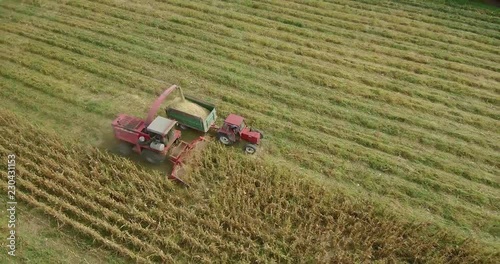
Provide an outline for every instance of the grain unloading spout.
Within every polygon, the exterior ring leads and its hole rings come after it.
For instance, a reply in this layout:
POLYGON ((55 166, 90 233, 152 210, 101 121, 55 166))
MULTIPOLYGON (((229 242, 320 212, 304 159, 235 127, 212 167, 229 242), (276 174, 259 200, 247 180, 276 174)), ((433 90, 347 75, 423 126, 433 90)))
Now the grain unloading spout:
POLYGON ((145 124, 147 126, 153 121, 159 110, 162 104, 169 95, 177 89, 180 91, 180 95, 182 100, 185 100, 181 87, 180 87, 176 85, 173 85, 167 89, 155 100, 151 106, 146 119, 145 124))
POLYGON ((170 159, 173 164, 172 171, 168 177, 170 179, 178 182, 187 187, 190 186, 181 178, 185 173, 185 165, 184 161, 187 156, 195 149, 202 149, 206 142, 205 137, 201 136, 189 143, 182 141, 175 147, 171 150, 170 155, 170 159))

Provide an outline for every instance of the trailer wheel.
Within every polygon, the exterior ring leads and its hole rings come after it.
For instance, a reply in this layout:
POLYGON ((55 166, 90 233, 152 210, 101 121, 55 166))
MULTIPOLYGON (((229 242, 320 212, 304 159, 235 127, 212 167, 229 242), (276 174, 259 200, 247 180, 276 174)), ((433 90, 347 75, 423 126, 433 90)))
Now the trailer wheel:
POLYGON ((233 143, 228 136, 229 135, 227 135, 223 133, 218 133, 217 137, 220 142, 225 145, 231 145, 233 143))
POLYGON ((143 150, 141 154, 141 155, 144 159, 150 163, 154 164, 158 164, 162 163, 165 159, 165 156, 162 155, 158 153, 154 152, 150 150, 143 150))
POLYGON ((129 143, 121 141, 117 146, 117 150, 121 155, 126 156, 130 155, 132 152, 132 145, 129 143))
POLYGON ((244 149, 245 153, 250 154, 254 154, 257 150, 257 146, 252 144, 246 144, 244 149))

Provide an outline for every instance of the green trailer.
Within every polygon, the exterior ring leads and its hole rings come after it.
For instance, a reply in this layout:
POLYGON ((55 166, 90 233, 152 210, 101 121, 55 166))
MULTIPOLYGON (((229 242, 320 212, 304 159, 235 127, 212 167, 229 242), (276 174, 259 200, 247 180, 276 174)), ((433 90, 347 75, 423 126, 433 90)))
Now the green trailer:
POLYGON ((201 106, 209 111, 209 113, 206 118, 203 118, 189 114, 185 112, 169 107, 166 108, 166 114, 168 118, 176 120, 180 125, 204 132, 206 133, 215 122, 216 120, 216 112, 215 105, 203 101, 189 96, 185 96, 186 100, 201 106))

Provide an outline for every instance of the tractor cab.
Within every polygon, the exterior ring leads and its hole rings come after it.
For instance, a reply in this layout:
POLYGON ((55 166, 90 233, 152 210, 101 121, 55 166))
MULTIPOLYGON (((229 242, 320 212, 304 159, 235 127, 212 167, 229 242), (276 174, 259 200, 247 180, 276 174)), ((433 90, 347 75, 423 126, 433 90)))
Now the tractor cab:
POLYGON ((237 134, 238 134, 246 128, 246 125, 244 121, 244 118, 240 116, 234 114, 230 114, 225 120, 223 125, 222 128, 223 129, 227 131, 234 131, 236 135, 237 134))
POLYGON ((225 145, 230 145, 241 140, 248 142, 245 147, 245 152, 251 154, 255 153, 258 144, 263 136, 260 131, 249 128, 246 124, 243 117, 233 114, 229 114, 225 120, 223 126, 218 129, 217 134, 219 141, 225 145))

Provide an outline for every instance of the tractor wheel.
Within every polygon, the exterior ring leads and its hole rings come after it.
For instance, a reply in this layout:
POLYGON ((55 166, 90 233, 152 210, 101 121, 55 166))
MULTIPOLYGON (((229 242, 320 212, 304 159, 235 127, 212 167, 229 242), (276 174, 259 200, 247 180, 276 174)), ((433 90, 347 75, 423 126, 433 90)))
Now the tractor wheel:
POLYGON ((158 153, 154 152, 150 150, 143 150, 141 154, 141 155, 144 159, 150 163, 154 164, 158 164, 162 163, 165 159, 165 156, 162 155, 158 153))
POLYGON ((121 155, 126 156, 130 155, 132 152, 132 145, 130 143, 124 142, 123 141, 119 143, 117 147, 117 150, 121 155))
POLYGON ((230 139, 227 134, 219 133, 218 133, 217 137, 220 142, 225 145, 231 145, 233 143, 230 139))
POLYGON ((246 154, 254 154, 257 150, 257 146, 252 144, 246 144, 244 150, 246 154))

